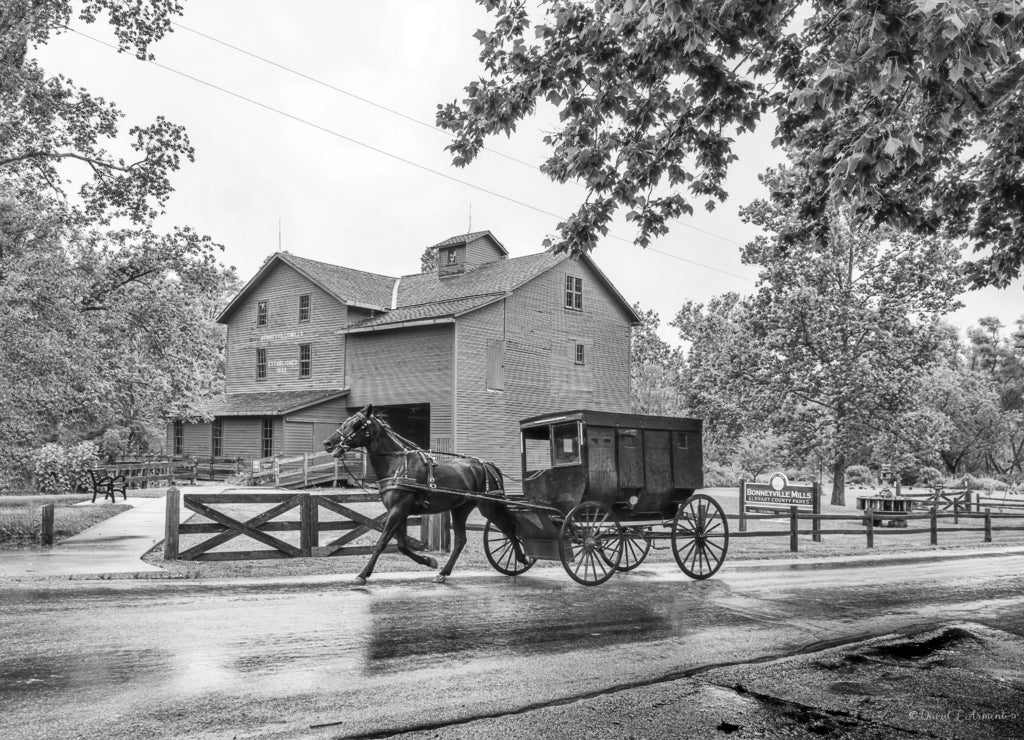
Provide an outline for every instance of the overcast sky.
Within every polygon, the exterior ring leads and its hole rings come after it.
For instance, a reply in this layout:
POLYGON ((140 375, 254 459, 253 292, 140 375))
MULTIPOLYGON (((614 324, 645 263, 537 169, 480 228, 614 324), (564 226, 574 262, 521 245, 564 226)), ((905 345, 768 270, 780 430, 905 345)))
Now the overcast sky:
MULTIPOLYGON (((158 67, 71 32, 63 34, 37 53, 49 71, 64 73, 96 95, 115 101, 127 115, 126 127, 161 115, 187 128, 197 159, 174 176, 175 192, 160 226, 190 225, 225 246, 223 259, 247 281, 280 243, 283 249, 304 257, 393 276, 417 272, 423 248, 465 231, 490 229, 514 257, 540 251, 563 214, 568 214, 586 192, 577 185, 555 185, 534 168, 546 156, 541 138, 556 122, 548 109, 510 138, 497 137, 469 168, 455 169, 444 149, 448 136, 432 128, 437 104, 461 98, 463 85, 479 75, 477 29, 491 27, 485 12, 473 0, 378 0, 374 2, 221 0, 213 3, 187 2, 174 33, 153 47, 158 67), (290 73, 256 57, 296 70, 313 80, 290 73)), ((592 255, 628 301, 659 311, 665 339, 674 339, 674 330, 664 327, 685 300, 704 301, 723 291, 752 292, 756 270, 739 263, 739 248, 755 232, 737 218, 737 209, 762 193, 756 176, 781 156, 770 147, 771 130, 739 140, 728 186, 730 200, 709 215, 701 209, 646 251, 629 244, 633 232, 621 221, 592 255)), ((951 319, 961 329, 985 315, 998 315, 1007 325, 1024 313, 1024 293, 1019 280, 1008 291, 987 290, 966 295, 967 307, 951 319)), ((75 26, 109 45, 113 38, 106 25, 75 26)))

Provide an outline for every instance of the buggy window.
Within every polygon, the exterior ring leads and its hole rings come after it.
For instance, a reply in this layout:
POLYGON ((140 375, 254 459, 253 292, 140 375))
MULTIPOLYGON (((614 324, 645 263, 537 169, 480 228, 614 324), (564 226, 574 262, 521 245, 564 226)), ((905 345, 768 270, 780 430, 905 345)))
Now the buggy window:
POLYGON ((560 466, 577 465, 581 464, 581 435, 579 422, 570 422, 551 426, 541 426, 522 430, 523 453, 526 471, 538 471, 560 466))
POLYGON ((555 466, 580 464, 581 460, 580 451, 580 436, 579 423, 574 422, 556 425, 552 428, 553 444, 553 462, 555 466))
POLYGON ((545 470, 551 467, 550 429, 544 426, 523 430, 522 434, 525 469, 529 471, 545 470))

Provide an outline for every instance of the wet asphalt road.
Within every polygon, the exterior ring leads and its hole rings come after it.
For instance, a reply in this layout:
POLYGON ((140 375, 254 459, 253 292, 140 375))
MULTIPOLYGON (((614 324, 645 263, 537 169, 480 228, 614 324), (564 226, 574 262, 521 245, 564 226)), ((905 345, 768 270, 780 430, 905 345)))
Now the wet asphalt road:
POLYGON ((437 727, 475 717, 500 715, 700 673, 712 666, 748 663, 889 633, 964 619, 1024 636, 1024 555, 902 562, 868 567, 726 567, 713 579, 697 583, 668 568, 642 568, 594 589, 574 585, 560 569, 536 570, 516 580, 469 573, 442 586, 423 581, 381 581, 358 589, 338 579, 233 582, 141 581, 0 584, 0 738, 293 737, 345 737, 437 727))

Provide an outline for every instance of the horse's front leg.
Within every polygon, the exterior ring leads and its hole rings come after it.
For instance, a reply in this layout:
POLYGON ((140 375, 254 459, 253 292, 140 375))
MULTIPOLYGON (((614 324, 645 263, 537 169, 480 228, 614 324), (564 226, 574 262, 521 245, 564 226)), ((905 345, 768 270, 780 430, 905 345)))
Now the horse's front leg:
POLYGON ((451 510, 453 533, 453 543, 451 555, 444 567, 433 580, 437 583, 444 583, 453 570, 454 566, 467 542, 466 529, 466 523, 469 515, 474 507, 474 502, 468 502, 451 510))
POLYGON ((434 569, 438 568, 438 562, 432 557, 421 555, 408 546, 407 531, 408 524, 407 519, 403 518, 400 523, 396 535, 396 540, 397 546, 400 552, 419 564, 434 569))
POLYGON ((377 561, 389 542, 399 529, 404 525, 412 503, 412 498, 403 497, 398 503, 389 508, 381 534, 368 561, 359 575, 355 579, 356 585, 364 585, 374 570, 377 561))

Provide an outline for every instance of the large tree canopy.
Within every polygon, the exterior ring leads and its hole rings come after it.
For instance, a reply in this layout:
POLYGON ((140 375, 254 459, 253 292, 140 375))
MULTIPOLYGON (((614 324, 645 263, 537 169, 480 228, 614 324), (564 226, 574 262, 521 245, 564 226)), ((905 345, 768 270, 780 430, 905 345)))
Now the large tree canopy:
POLYGON ((755 128, 767 111, 777 119, 775 141, 793 162, 813 175, 800 199, 801 216, 826 239, 829 228, 828 209, 838 202, 858 221, 968 239, 978 254, 968 268, 973 284, 1004 286, 1019 274, 1024 254, 1024 17, 1021 0, 642 0, 542 0, 542 17, 530 19, 525 0, 479 0, 496 17, 493 30, 478 32, 486 75, 468 85, 465 99, 439 107, 438 124, 457 136, 450 148, 457 166, 473 161, 489 135, 511 132, 543 102, 557 108, 562 127, 545 137, 552 153, 541 169, 557 181, 579 180, 590 189, 586 201, 562 223, 554 248, 560 251, 590 251, 620 208, 637 227, 636 243, 643 246, 669 229, 669 221, 702 205, 710 209, 727 196, 723 186, 733 154, 733 137, 755 128))
POLYGON ((63 198, 70 184, 79 198, 80 214, 94 221, 124 216, 140 223, 155 216, 172 191, 169 175, 178 169, 183 159, 192 160, 194 154, 183 128, 160 117, 150 123, 131 126, 126 137, 120 138, 119 126, 124 114, 112 103, 89 93, 65 76, 48 74, 30 54, 32 47, 46 43, 54 34, 63 32, 74 16, 91 23, 105 17, 114 31, 120 50, 147 59, 149 46, 169 30, 171 17, 182 12, 179 3, 167 0, 130 4, 117 0, 89 0, 80 3, 33 0, 5 0, 0 15, 0 176, 22 193, 46 191, 63 198))

